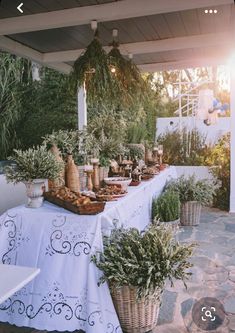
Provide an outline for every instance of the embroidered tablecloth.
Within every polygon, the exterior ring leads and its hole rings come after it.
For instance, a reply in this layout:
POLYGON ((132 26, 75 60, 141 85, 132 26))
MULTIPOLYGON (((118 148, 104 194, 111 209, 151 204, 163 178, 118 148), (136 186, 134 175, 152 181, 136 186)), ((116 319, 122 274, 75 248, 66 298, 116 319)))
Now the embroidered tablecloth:
POLYGON ((107 284, 97 285, 99 278, 102 274, 90 260, 90 256, 98 250, 103 250, 102 234, 108 234, 115 224, 127 227, 136 227, 143 230, 150 221, 152 198, 159 195, 168 179, 177 175, 174 167, 170 167, 150 181, 143 183, 137 187, 128 187, 128 196, 107 204, 103 213, 92 216, 79 216, 46 202, 38 209, 31 209, 21 206, 9 210, 0 217, 0 261, 4 264, 9 264, 41 268, 41 272, 35 279, 2 304, 0 304, 0 321, 22 326, 32 327, 41 330, 56 331, 71 331, 80 330, 87 333, 122 333, 107 284))

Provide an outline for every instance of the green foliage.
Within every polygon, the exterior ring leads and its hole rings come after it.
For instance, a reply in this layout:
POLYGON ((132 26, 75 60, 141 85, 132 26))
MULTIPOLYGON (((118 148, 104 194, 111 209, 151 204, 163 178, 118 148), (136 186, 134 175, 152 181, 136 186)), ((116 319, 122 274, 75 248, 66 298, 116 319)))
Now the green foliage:
POLYGON ((97 36, 95 36, 91 43, 87 47, 85 52, 75 61, 73 68, 73 72, 71 76, 71 81, 74 86, 75 82, 76 91, 80 87, 85 83, 87 94, 88 101, 90 104, 101 105, 105 102, 110 104, 114 97, 113 95, 114 83, 108 63, 108 57, 101 44, 97 36))
POLYGON ((50 134, 46 135, 43 139, 43 144, 50 145, 48 146, 56 145, 59 149, 63 156, 64 157, 68 154, 73 154, 74 151, 78 148, 79 136, 78 131, 68 130, 60 130, 58 131, 54 131, 50 134))
POLYGON ((132 60, 124 58, 120 52, 115 42, 113 47, 109 53, 108 58, 111 69, 115 69, 114 77, 115 79, 115 83, 117 87, 116 98, 118 103, 117 104, 128 107, 128 106, 132 105, 134 101, 138 100, 140 104, 143 97, 143 89, 145 83, 138 68, 132 60))
POLYGON ((215 195, 215 188, 216 188, 215 184, 210 181, 206 180, 196 180, 195 175, 192 176, 188 177, 186 177, 182 176, 175 180, 170 181, 166 186, 166 189, 175 192, 179 194, 180 202, 183 203, 190 201, 195 201, 199 202, 203 205, 208 205, 212 204, 213 200, 213 196, 215 195))
POLYGON ((28 87, 23 87, 20 96, 21 104, 20 108, 21 118, 16 127, 16 132, 18 137, 21 142, 21 147, 24 149, 43 143, 41 138, 54 131, 77 128, 77 105, 76 96, 70 89, 69 84, 69 80, 67 76, 49 69, 44 68, 42 71, 42 77, 40 82, 34 81, 28 87))
POLYGON ((157 291, 158 293, 163 290, 166 280, 169 279, 173 286, 173 279, 181 280, 185 281, 190 274, 186 270, 192 266, 188 260, 192 256, 194 244, 181 245, 175 241, 170 230, 162 226, 150 225, 148 229, 143 234, 134 228, 127 230, 121 228, 113 230, 110 237, 105 240, 103 253, 98 253, 91 258, 98 268, 103 271, 103 275, 100 280, 100 283, 107 281, 111 287, 120 287, 126 285, 136 287, 139 298, 152 296, 157 291))
POLYGON ((128 144, 127 147, 129 150, 129 152, 131 159, 136 159, 134 158, 141 159, 143 160, 145 156, 145 150, 143 145, 139 144, 128 144))
POLYGON ((230 192, 230 134, 226 134, 221 138, 215 146, 211 148, 210 153, 207 155, 206 162, 211 168, 211 172, 215 178, 217 186, 215 199, 214 200, 214 205, 221 209, 229 210, 230 192))
POLYGON ((51 147, 54 143, 58 147, 62 154, 63 158, 66 158, 67 154, 72 154, 74 159, 77 164, 83 163, 83 164, 88 162, 88 157, 92 157, 97 156, 98 158, 101 148, 99 143, 96 139, 92 133, 89 133, 85 130, 81 131, 69 130, 60 130, 54 133, 54 131, 50 134, 44 137, 43 143, 51 147))
POLYGON ((145 140, 147 136, 147 133, 145 124, 141 123, 132 123, 127 129, 127 142, 130 143, 138 144, 139 143, 143 143, 145 140))
POLYGON ((205 165, 206 157, 208 153, 208 149, 206 145, 206 137, 204 136, 196 129, 189 131, 185 127, 181 131, 177 128, 172 131, 168 131, 157 138, 158 143, 164 145, 164 161, 171 165, 205 165))
POLYGON ((7 181, 15 183, 34 180, 35 179, 55 179, 59 177, 63 167, 63 163, 57 161, 56 157, 52 153, 47 150, 45 146, 39 146, 41 147, 31 148, 25 151, 19 150, 14 150, 14 155, 9 157, 8 159, 14 161, 17 165, 7 166, 5 169, 7 181))
POLYGON ((179 219, 180 213, 180 205, 179 194, 176 192, 171 191, 167 190, 157 198, 153 200, 152 209, 152 219, 156 218, 160 220, 160 222, 165 222, 174 221, 178 219, 179 219))
POLYGON ((94 137, 99 146, 99 154, 102 165, 107 165, 109 160, 114 158, 121 154, 125 154, 125 147, 124 147, 126 132, 126 124, 125 120, 122 115, 118 113, 113 110, 108 110, 104 108, 95 116, 97 117, 92 117, 88 123, 88 127, 87 131, 94 137))
POLYGON ((29 73, 30 67, 30 63, 26 60, 16 58, 5 53, 0 53, 0 159, 5 159, 8 154, 14 147, 19 146, 20 142, 16 132, 16 126, 21 117, 21 104, 20 93, 23 87, 27 87, 27 85, 31 80, 29 73))

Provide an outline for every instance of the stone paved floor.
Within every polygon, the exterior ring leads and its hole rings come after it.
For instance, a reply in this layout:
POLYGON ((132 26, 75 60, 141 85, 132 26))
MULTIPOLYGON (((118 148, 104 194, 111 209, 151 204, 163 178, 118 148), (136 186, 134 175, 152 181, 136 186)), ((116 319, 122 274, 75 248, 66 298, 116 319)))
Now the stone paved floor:
POLYGON ((224 306, 226 313, 226 318, 223 325, 219 327, 216 331, 209 332, 230 333, 235 332, 235 214, 230 214, 216 210, 203 210, 200 225, 196 227, 181 227, 177 237, 180 241, 187 242, 192 241, 197 242, 198 246, 191 261, 195 265, 191 270, 193 274, 187 284, 188 288, 186 291, 182 283, 177 282, 173 288, 167 288, 163 296, 162 306, 159 315, 157 328, 153 330, 153 333, 193 333, 206 332, 199 329, 192 321, 191 311, 195 301, 205 297, 212 297, 218 299, 224 306))
MULTIPOLYGON (((206 332, 197 328, 192 321, 191 311, 195 301, 203 297, 212 297, 216 298, 222 302, 226 311, 226 318, 222 326, 215 331, 209 332, 226 333, 230 333, 235 332, 235 214, 230 214, 216 210, 203 210, 200 225, 196 227, 181 227, 177 237, 179 241, 186 242, 196 241, 198 246, 192 259, 194 266, 192 269, 193 274, 188 283, 188 288, 186 291, 182 283, 177 282, 173 288, 167 287, 163 295, 163 300, 158 319, 158 325, 151 333, 195 333, 206 332)), ((28 329, 22 329, 0 323, 0 333, 46 333, 28 329)))

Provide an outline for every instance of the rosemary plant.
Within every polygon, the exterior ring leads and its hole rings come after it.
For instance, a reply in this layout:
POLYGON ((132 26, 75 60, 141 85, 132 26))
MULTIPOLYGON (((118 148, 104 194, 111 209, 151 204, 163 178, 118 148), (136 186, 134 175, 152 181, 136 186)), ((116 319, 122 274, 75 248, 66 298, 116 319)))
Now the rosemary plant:
POLYGON ((166 281, 168 278, 173 286, 174 279, 183 281, 186 287, 186 281, 191 274, 187 269, 193 266, 189 261, 194 249, 195 244, 180 244, 174 240, 171 230, 163 226, 159 226, 152 224, 143 234, 134 228, 127 230, 121 228, 113 230, 110 237, 105 239, 103 253, 98 252, 96 255, 93 255, 92 260, 103 273, 99 283, 108 282, 111 288, 116 288, 124 286, 136 287, 137 291, 138 299, 151 297, 155 295, 158 297, 164 287, 166 281))
POLYGON ((38 147, 29 149, 24 151, 20 150, 14 150, 14 155, 13 155, 7 159, 14 161, 16 165, 7 166, 5 169, 7 181, 15 183, 22 182, 26 182, 31 181, 35 179, 49 179, 53 180, 60 177, 60 174, 63 168, 63 163, 58 161, 54 155, 51 152, 47 151, 46 146, 40 146, 38 147))

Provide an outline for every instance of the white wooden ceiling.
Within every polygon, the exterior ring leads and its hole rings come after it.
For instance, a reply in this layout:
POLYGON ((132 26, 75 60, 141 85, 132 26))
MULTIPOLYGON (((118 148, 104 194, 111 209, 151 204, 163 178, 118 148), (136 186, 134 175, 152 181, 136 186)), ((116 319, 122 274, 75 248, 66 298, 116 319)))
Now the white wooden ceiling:
POLYGON ((182 67, 184 63, 187 67, 201 65, 204 59, 205 65, 225 62, 235 47, 235 35, 234 0, 121 0, 117 1, 99 0, 24 0, 24 15, 19 14, 16 8, 19 3, 19 0, 3 0, 0 9, 0 49, 24 56, 58 69, 65 72, 69 72, 73 62, 89 43, 92 39, 93 33, 90 27, 90 21, 97 18, 100 38, 103 44, 107 49, 112 37, 112 29, 117 28, 119 32, 120 49, 124 55, 131 53, 135 62, 144 70, 155 70, 182 67), (217 9, 218 14, 206 14, 205 9, 217 9))

